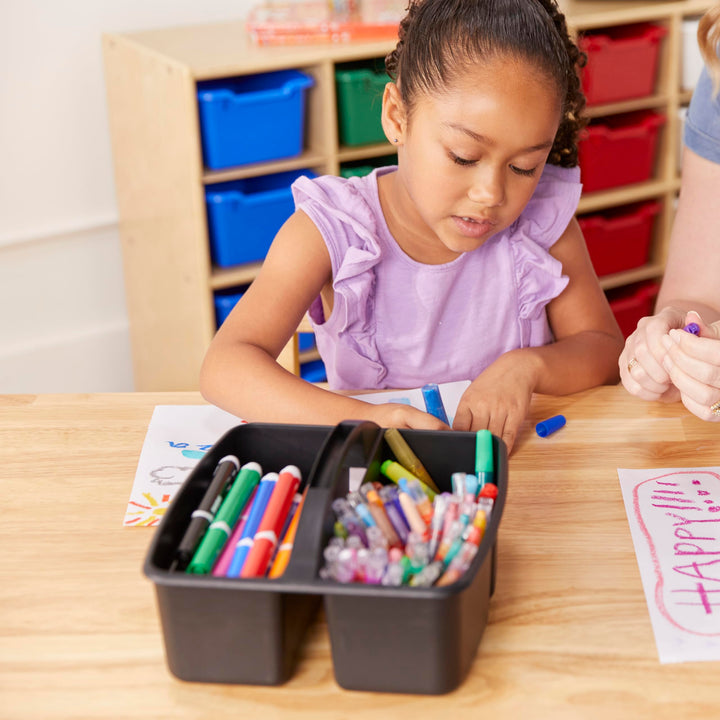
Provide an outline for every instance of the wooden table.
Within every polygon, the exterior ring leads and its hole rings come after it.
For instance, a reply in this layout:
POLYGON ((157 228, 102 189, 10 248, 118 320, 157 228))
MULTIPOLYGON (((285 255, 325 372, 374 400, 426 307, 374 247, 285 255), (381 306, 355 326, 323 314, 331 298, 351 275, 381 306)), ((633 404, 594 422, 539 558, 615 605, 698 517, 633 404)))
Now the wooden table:
POLYGON ((457 691, 445 696, 403 696, 343 691, 334 681, 327 630, 321 618, 311 628, 296 675, 282 687, 221 686, 179 682, 167 671, 152 584, 140 572, 153 529, 121 526, 141 448, 154 405, 202 403, 196 393, 172 393, 0 396, 2 519, 0 531, 0 718, 74 719, 137 718, 363 718, 456 716, 500 719, 619 718, 720 718, 720 662, 660 665, 620 490, 616 468, 700 467, 720 464, 720 427, 697 419, 679 405, 646 404, 616 388, 602 388, 565 398, 537 397, 510 464, 509 496, 499 535, 498 584, 490 605, 490 619, 469 677, 457 691), (533 431, 536 422, 559 412, 568 417, 565 429, 542 440, 533 431))

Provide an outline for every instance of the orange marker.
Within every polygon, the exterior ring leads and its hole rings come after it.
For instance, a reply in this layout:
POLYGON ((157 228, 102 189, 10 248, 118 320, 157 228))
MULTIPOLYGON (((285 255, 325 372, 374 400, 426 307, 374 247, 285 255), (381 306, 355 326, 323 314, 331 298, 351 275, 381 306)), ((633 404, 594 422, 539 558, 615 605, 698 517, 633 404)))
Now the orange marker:
POLYGON ((302 508, 307 494, 307 486, 302 495, 301 499, 282 540, 268 576, 270 578, 276 578, 282 576, 288 564, 292 551, 302 508))

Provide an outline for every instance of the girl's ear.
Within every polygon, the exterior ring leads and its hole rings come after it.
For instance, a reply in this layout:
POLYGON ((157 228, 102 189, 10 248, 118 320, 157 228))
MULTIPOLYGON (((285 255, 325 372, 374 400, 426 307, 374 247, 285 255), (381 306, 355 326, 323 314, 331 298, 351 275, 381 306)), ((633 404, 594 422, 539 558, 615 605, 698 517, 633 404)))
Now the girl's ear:
POLYGON ((384 132, 389 142, 396 146, 403 143, 406 130, 407 119, 404 105, 402 101, 398 87, 394 82, 388 82, 385 87, 383 96, 381 121, 384 132))

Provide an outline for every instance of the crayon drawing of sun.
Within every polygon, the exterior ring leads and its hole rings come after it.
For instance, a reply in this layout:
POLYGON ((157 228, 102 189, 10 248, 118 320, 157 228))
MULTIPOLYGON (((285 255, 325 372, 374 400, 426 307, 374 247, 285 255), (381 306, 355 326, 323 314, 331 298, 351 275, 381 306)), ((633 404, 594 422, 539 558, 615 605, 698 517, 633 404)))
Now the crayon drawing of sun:
POLYGON ((160 500, 156 499, 151 492, 146 492, 142 493, 148 504, 136 502, 132 500, 129 502, 124 525, 143 526, 156 526, 165 512, 171 497, 171 494, 163 494, 160 500))

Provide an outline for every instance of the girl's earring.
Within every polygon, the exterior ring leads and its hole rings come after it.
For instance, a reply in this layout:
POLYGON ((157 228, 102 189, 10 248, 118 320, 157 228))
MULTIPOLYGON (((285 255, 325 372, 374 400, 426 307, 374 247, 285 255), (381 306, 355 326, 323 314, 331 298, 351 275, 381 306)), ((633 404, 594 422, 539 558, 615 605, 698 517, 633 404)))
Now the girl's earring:
POLYGON ((399 139, 398 138, 394 138, 393 142, 397 144, 399 141, 399 139))

